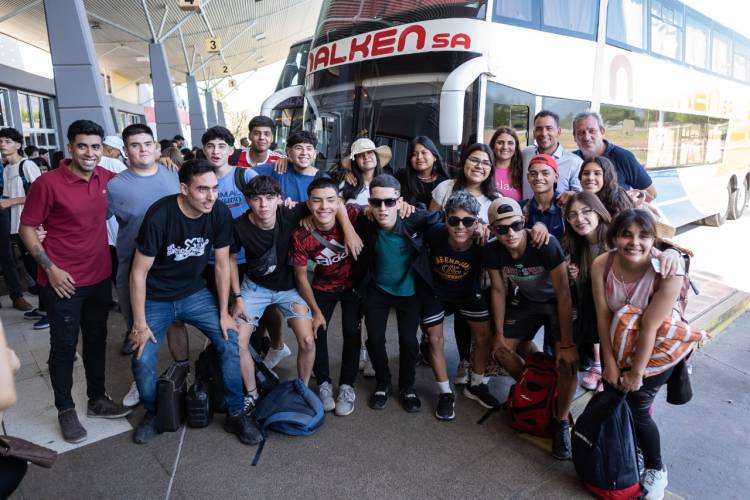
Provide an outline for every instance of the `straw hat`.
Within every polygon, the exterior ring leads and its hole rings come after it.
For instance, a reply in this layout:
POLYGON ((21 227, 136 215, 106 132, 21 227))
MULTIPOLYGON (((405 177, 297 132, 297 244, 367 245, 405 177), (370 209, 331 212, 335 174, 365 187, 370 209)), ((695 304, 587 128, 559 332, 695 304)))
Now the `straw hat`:
POLYGON ((386 145, 376 147, 373 141, 367 138, 359 138, 352 144, 350 155, 341 159, 341 164, 346 168, 351 169, 352 162, 355 160, 355 155, 370 151, 374 151, 379 160, 381 168, 385 166, 391 161, 392 153, 390 147, 386 145))

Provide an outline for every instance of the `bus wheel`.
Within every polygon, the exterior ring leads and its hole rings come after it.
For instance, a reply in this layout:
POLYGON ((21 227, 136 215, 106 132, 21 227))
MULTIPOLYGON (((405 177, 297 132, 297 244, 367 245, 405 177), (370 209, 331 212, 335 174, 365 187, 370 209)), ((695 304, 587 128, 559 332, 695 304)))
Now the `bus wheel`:
POLYGON ((746 206, 748 194, 747 185, 747 180, 740 181, 736 181, 730 184, 730 196, 727 214, 727 218, 730 220, 734 220, 739 219, 742 215, 746 206), (731 189, 732 184, 738 185, 735 189, 731 189))

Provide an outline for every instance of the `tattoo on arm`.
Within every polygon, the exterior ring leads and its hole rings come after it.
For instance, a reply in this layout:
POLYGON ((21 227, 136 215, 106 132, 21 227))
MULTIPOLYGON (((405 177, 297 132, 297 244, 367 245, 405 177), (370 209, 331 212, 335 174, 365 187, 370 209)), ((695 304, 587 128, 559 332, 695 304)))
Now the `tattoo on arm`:
POLYGON ((50 269, 53 264, 48 256, 42 247, 42 246, 37 244, 33 247, 32 251, 32 255, 39 265, 43 267, 46 270, 50 269))

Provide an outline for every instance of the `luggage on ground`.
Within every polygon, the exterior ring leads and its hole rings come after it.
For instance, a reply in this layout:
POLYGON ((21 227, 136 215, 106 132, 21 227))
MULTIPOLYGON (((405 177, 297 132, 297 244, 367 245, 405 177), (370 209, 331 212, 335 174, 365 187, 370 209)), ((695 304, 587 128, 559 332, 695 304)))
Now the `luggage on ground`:
POLYGON ((189 366, 187 363, 181 364, 174 363, 157 379, 156 393, 157 391, 157 429, 161 432, 173 432, 178 430, 181 426, 185 419, 185 397, 187 390, 187 381, 189 370, 189 366))
POLYGON ((535 352, 528 357, 518 382, 511 387, 507 403, 507 407, 511 422, 511 426, 516 430, 541 437, 551 437, 551 431, 550 426, 556 404, 558 372, 554 358, 541 352, 535 352))
POLYGON ((210 406, 209 395, 205 385, 203 381, 197 380, 189 389, 186 396, 187 418, 187 423, 189 427, 199 428, 208 426, 212 419, 212 414, 210 406))

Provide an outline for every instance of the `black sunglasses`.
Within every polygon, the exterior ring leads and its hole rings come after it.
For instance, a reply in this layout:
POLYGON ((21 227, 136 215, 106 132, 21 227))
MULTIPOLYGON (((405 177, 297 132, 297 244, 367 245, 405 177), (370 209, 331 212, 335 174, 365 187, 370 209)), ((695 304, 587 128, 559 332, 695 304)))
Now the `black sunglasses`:
POLYGON ((514 232, 518 232, 524 229, 524 220, 517 220, 509 225, 505 225, 499 224, 493 226, 496 233, 501 236, 507 234, 511 228, 514 232))
POLYGON ((387 208, 391 208, 395 206, 398 202, 398 198, 387 198, 383 199, 370 197, 368 200, 370 206, 374 208, 380 208, 383 203, 387 208))
POLYGON ((463 217, 463 218, 455 216, 451 216, 447 218, 447 224, 453 227, 458 227, 460 223, 466 228, 472 227, 476 223, 477 219, 476 217, 463 217))

